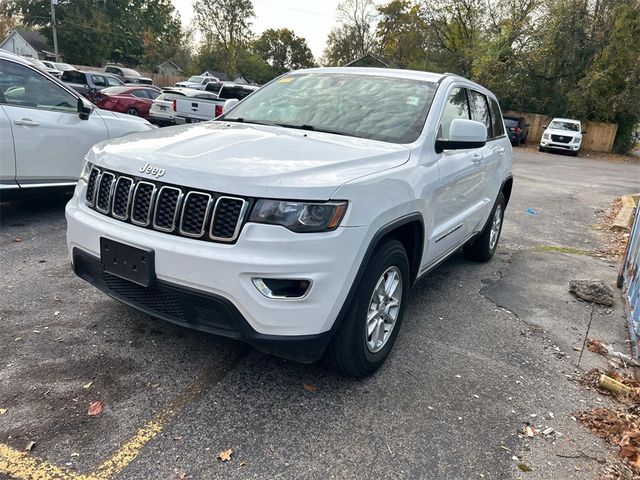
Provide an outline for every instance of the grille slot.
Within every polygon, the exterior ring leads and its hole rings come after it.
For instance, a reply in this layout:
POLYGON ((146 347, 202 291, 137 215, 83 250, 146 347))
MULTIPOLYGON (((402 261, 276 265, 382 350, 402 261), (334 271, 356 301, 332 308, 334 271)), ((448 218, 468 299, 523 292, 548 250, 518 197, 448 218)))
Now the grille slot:
POLYGON ((109 213, 110 203, 112 191, 112 187, 114 182, 115 176, 111 173, 107 172, 103 172, 98 183, 97 195, 96 204, 96 209, 103 213, 109 213))
POLYGON ((131 221, 135 224, 143 226, 148 226, 150 222, 152 210, 151 209, 156 192, 156 188, 154 184, 147 182, 141 181, 136 184, 131 212, 131 221))
POLYGON ((552 141, 557 142, 566 143, 570 143, 573 139, 574 138, 570 136, 560 135, 556 135, 552 134, 551 137, 552 141))
POLYGON ((155 229, 162 231, 169 232, 174 231, 176 220, 178 213, 178 207, 183 195, 181 190, 175 187, 163 186, 159 191, 157 198, 155 209, 153 225, 155 229))
POLYGON ((180 223, 180 233, 183 235, 198 238, 204 234, 206 226, 206 221, 208 216, 212 201, 211 195, 204 193, 192 191, 187 194, 185 198, 180 223))
POLYGON ((90 173, 87 186, 86 195, 86 201, 88 205, 93 206, 95 201, 95 197, 97 189, 97 185, 99 177, 100 172, 98 168, 93 167, 90 173))
POLYGON ((128 215, 129 206, 133 189, 133 179, 126 177, 119 177, 116 181, 114 189, 112 204, 112 216, 121 220, 126 220, 128 215))
POLYGON ((244 198, 227 196, 212 192, 206 192, 129 177, 113 172, 100 170, 94 167, 89 175, 85 203, 95 210, 119 220, 166 233, 208 241, 232 243, 237 239, 252 201, 244 198))
POLYGON ((247 203, 244 199, 240 198, 222 196, 217 201, 214 210, 210 231, 210 238, 214 240, 229 241, 235 240, 239 232, 239 228, 241 225, 247 203))

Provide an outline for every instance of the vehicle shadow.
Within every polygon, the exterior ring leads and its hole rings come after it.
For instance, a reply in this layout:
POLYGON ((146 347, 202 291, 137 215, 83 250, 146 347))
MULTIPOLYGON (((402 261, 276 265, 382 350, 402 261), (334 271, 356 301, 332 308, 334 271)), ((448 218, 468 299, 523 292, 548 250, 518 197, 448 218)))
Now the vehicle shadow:
POLYGON ((34 222, 39 222, 44 217, 50 220, 60 218, 64 218, 64 209, 72 194, 71 192, 58 192, 50 193, 36 193, 10 199, 0 198, 0 229, 6 229, 7 227, 20 226, 34 222))

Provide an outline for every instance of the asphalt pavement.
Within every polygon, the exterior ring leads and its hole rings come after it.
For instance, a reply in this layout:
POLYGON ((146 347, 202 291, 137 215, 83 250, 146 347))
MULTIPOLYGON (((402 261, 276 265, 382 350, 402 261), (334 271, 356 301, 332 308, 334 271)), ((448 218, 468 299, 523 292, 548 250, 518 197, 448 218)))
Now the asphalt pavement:
MULTIPOLYGON (((600 278, 614 285, 618 264, 592 255, 603 247, 604 237, 593 225, 598 224, 616 196, 640 191, 640 164, 515 150, 514 187, 498 252, 491 262, 479 265, 456 255, 419 283, 412 292, 401 331, 391 356, 381 370, 366 380, 345 379, 320 365, 303 365, 262 354, 243 344, 199 333, 156 320, 116 302, 72 275, 65 245, 64 195, 0 204, 0 414, 0 472, 0 479, 18 478, 171 479, 320 479, 597 478, 605 466, 597 460, 613 461, 616 453, 570 417, 574 412, 608 402, 571 379, 591 367, 605 365, 595 354, 586 354, 578 371, 575 364, 592 307, 567 293, 569 279, 600 278), (525 421, 552 427, 561 434, 527 440, 517 436, 525 421), (99 401, 104 410, 97 416, 87 415, 89 404, 99 401), (231 449, 230 461, 219 461, 219 452, 231 449)), ((594 308, 592 334, 625 352, 627 335, 618 290, 613 308, 594 308)))

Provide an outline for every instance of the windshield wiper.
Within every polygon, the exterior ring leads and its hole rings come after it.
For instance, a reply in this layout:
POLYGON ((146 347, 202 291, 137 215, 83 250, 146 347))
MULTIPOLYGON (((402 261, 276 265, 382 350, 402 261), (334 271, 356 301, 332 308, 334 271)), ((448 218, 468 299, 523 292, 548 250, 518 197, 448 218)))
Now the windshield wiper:
POLYGON ((325 133, 362 138, 362 136, 358 134, 352 132, 336 130, 325 128, 319 128, 309 124, 294 124, 280 123, 276 123, 276 125, 288 128, 304 130, 325 133))

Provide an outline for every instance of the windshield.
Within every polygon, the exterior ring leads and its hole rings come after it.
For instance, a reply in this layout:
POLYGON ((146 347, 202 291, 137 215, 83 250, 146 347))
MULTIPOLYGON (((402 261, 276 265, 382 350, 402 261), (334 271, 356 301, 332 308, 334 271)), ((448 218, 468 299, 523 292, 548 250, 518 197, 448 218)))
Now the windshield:
POLYGON ((559 121, 556 120, 552 122, 551 123, 548 128, 552 129, 561 130, 575 131, 576 132, 580 131, 580 129, 579 124, 573 122, 559 121))
POLYGON ((125 76, 134 77, 139 77, 140 75, 137 71, 132 69, 126 68, 121 68, 122 72, 125 76))
POLYGON ((284 76, 257 91, 245 99, 222 120, 274 124, 282 124, 287 127, 321 131, 396 143, 409 143, 415 141, 421 133, 437 84, 431 82, 379 76, 342 73, 297 73, 284 76))
POLYGON ((193 76, 188 78, 187 82, 200 83, 203 81, 203 77, 201 76, 193 76))

